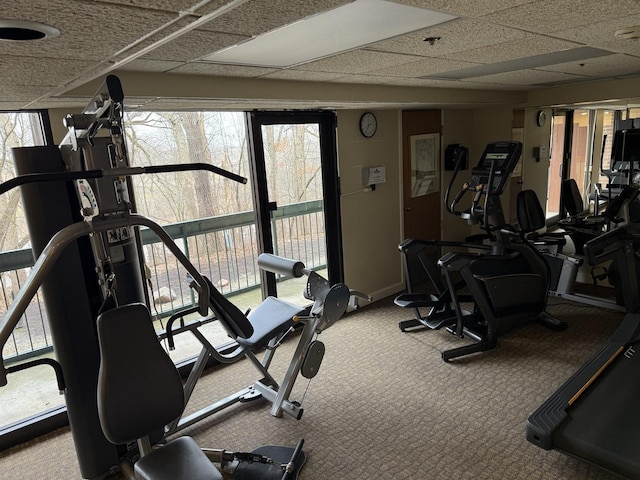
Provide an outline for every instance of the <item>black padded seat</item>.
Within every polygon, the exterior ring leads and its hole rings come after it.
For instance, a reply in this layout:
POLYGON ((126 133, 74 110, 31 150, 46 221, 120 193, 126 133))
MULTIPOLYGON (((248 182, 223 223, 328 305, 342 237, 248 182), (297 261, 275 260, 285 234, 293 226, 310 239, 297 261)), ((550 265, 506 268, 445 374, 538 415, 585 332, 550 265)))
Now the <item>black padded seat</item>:
POLYGON ((559 234, 546 232, 538 235, 537 231, 546 227, 546 217, 535 191, 531 190, 523 190, 517 194, 517 216, 519 228, 522 236, 536 245, 547 246, 556 246, 559 253, 566 244, 566 239, 562 233, 559 234))
POLYGON ((190 437, 183 436, 176 439, 140 459, 135 465, 135 475, 138 480, 222 480, 223 478, 221 474, 206 456, 196 442, 190 437))
POLYGON ((253 350, 261 348, 279 333, 286 331, 294 324, 293 317, 303 312, 304 308, 290 303, 275 297, 268 297, 247 316, 238 309, 238 307, 221 294, 208 278, 204 277, 208 283, 210 295, 210 306, 218 319, 238 343, 253 350))
POLYGON ((584 205, 581 193, 575 180, 573 179, 565 179, 562 185, 561 193, 564 206, 569 216, 574 217, 583 213, 584 209, 584 205))
POLYGON ((253 328, 253 334, 248 338, 237 337, 236 340, 240 345, 246 346, 252 349, 263 347, 271 339, 279 333, 287 330, 294 325, 293 317, 303 312, 304 308, 290 303, 275 297, 267 297, 260 305, 250 312, 247 318, 253 328))
POLYGON ((601 233, 606 223, 606 219, 601 216, 580 216, 584 211, 584 205, 580 191, 576 181, 571 178, 563 181, 561 192, 562 200, 565 208, 570 218, 568 219, 562 219, 559 223, 565 226, 569 227, 572 223, 579 228, 591 230, 595 233, 601 233))

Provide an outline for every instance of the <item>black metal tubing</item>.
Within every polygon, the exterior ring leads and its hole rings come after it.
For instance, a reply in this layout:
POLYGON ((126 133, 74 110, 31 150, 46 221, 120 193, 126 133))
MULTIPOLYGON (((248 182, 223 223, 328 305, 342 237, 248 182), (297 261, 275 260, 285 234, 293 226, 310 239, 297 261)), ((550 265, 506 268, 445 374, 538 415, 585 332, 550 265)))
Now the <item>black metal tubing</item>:
POLYGON ((286 469, 281 480, 289 480, 291 473, 295 467, 295 464, 299 456, 302 451, 302 448, 304 444, 304 439, 301 439, 296 446, 291 457, 289 464, 286 469))
POLYGON ((188 164, 175 164, 155 166, 139 167, 133 167, 124 169, 102 170, 92 170, 48 173, 37 173, 21 175, 0 184, 0 195, 5 193, 12 189, 26 184, 35 183, 65 181, 83 179, 89 179, 102 178, 111 176, 134 175, 201 170, 209 171, 243 184, 247 184, 247 178, 241 176, 207 163, 192 163, 188 164))
POLYGON ((58 386, 58 388, 62 393, 66 388, 62 367, 56 360, 48 358, 43 358, 35 360, 22 363, 17 365, 11 366, 6 368, 6 373, 13 373, 37 366, 45 365, 49 365, 53 368, 55 373, 58 386))

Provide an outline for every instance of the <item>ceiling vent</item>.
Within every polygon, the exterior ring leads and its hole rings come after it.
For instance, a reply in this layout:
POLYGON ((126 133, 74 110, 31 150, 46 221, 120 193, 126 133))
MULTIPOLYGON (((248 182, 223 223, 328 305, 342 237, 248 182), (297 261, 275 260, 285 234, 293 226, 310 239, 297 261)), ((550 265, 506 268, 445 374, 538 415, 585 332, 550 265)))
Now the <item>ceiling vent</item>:
POLYGON ((615 35, 617 38, 628 39, 636 39, 640 38, 640 26, 632 26, 634 27, 629 27, 621 29, 615 31, 615 35))

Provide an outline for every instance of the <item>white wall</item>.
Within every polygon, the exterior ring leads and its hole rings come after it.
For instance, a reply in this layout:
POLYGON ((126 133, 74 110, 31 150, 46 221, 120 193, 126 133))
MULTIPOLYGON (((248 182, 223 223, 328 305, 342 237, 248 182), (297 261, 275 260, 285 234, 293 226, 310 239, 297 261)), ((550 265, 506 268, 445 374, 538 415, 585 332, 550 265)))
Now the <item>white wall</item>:
POLYGON ((541 146, 550 147, 551 125, 552 109, 527 108, 525 111, 525 129, 523 153, 522 157, 523 167, 522 173, 523 189, 531 189, 535 191, 543 207, 546 203, 550 158, 542 159, 539 162, 534 156, 533 151, 534 147, 541 146), (536 118, 538 110, 544 110, 547 116, 547 120, 544 126, 541 127, 536 124, 536 118))
POLYGON ((402 239, 401 234, 401 139, 399 129, 401 121, 400 110, 383 110, 375 111, 378 121, 378 131, 373 138, 366 139, 359 133, 358 124, 362 110, 344 110, 338 112, 338 151, 340 175, 345 282, 349 287, 365 292, 377 300, 402 290, 403 286, 400 255, 397 246, 402 239), (375 191, 363 192, 362 177, 362 167, 384 166, 386 170, 386 183, 377 185, 375 191))

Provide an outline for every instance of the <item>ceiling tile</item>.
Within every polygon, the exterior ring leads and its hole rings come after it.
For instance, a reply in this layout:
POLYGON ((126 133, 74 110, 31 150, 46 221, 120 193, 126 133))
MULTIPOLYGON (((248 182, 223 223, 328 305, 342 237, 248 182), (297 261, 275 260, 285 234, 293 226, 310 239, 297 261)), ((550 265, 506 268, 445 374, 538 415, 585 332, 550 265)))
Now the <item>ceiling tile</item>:
POLYGON ((581 46, 577 43, 535 34, 525 34, 523 38, 493 45, 489 48, 475 48, 448 55, 447 58, 463 61, 486 63, 492 63, 530 57, 538 55, 572 49, 581 46))
POLYGON ((33 86, 57 86, 73 79, 78 74, 94 66, 94 63, 83 60, 77 60, 53 58, 40 58, 0 55, 0 63, 2 66, 2 70, 0 74, 0 85, 11 86, 18 86, 22 85, 33 86), (33 73, 37 71, 37 75, 33 73))
POLYGON ((185 62, 198 59, 213 52, 248 39, 248 37, 198 30, 193 30, 180 35, 175 39, 162 45, 140 58, 155 60, 181 61, 185 62))
POLYGON ((289 80, 312 81, 330 81, 344 76, 344 73, 336 73, 317 71, 308 71, 292 68, 288 69, 276 70, 263 76, 263 78, 274 79, 289 80))
POLYGON ((175 18, 176 14, 94 2, 54 0, 31 2, 3 0, 1 17, 40 22, 54 27, 60 30, 60 35, 56 38, 25 42, 0 42, 0 55, 5 54, 22 56, 79 59, 86 59, 100 62, 136 41, 142 36, 155 30, 175 18))
POLYGON ((640 25, 640 14, 636 14, 598 22, 574 28, 564 28, 560 30, 552 32, 554 36, 586 44, 616 52, 640 56, 640 44, 638 39, 623 39, 615 36, 615 32, 620 29, 638 25, 640 25))
MULTIPOLYGON (((374 84, 411 87, 489 90, 534 90, 548 85, 589 81, 598 78, 637 75, 640 69, 640 40, 621 40, 613 35, 616 30, 640 24, 640 0, 410 0, 389 0, 459 16, 455 20, 288 69, 277 69, 217 64, 200 61, 202 56, 298 20, 348 3, 353 0, 2 0, 2 17, 44 22, 61 30, 61 35, 54 39, 31 42, 0 42, 0 101, 2 105, 37 106, 86 106, 86 98, 68 97, 62 94, 115 70, 123 72, 153 72, 160 82, 165 74, 194 74, 215 77, 257 78, 342 84, 374 84), (561 64, 534 67, 534 57, 573 51, 578 47, 589 47, 619 54, 572 61, 555 58, 561 64), (517 71, 460 80, 447 80, 421 77, 449 73, 494 63, 517 71), (427 36, 442 37, 433 46, 422 40, 427 36)), ((327 106, 313 100, 223 99, 184 100, 192 109, 196 105, 223 108, 273 108, 327 106)), ((175 108, 183 100, 140 97, 129 108, 150 104, 175 108)), ((350 102, 341 99, 335 106, 369 105, 366 101, 350 102)), ((332 38, 319 38, 320 42, 330 42, 332 38)), ((310 98, 318 98, 310 88, 310 98)), ((480 75, 476 69, 469 74, 480 75)))
POLYGON ((369 73, 377 75, 386 75, 400 77, 421 77, 438 73, 458 70, 479 65, 478 63, 466 62, 437 58, 423 58, 417 61, 396 66, 392 68, 385 68, 371 71, 369 73))
POLYGON ((183 62, 159 60, 150 60, 142 58, 137 59, 119 66, 118 70, 150 72, 168 72, 184 64, 183 62))
POLYGON ((579 76, 563 73, 542 71, 530 69, 531 70, 524 70, 514 71, 478 77, 466 78, 465 81, 471 83, 493 83, 497 85, 522 85, 559 82, 563 82, 568 80, 587 79, 583 76, 579 76))
POLYGON ((367 74, 367 75, 356 74, 352 75, 340 76, 330 81, 333 83, 338 83, 361 84, 375 84, 382 85, 390 83, 393 78, 386 76, 380 76, 367 74))
POLYGON ((297 66, 301 70, 346 73, 357 74, 411 62, 416 60, 418 57, 407 55, 393 53, 372 51, 368 50, 356 50, 297 66))
MULTIPOLYGON (((185 11, 190 9, 199 3, 197 0, 94 0, 94 3, 112 4, 126 6, 130 6, 152 10, 162 10, 176 13, 181 11, 185 11)), ((227 0, 219 0, 218 3, 227 3, 227 0)))
POLYGON ((272 0, 268 1, 258 0, 250 0, 227 13, 210 21, 199 28, 212 31, 230 33, 241 35, 254 36, 270 31, 308 16, 322 12, 347 3, 352 0, 316 0, 312 2, 305 0, 272 0))
POLYGON ((540 0, 481 17, 487 21, 535 32, 548 34, 553 32, 591 24, 597 21, 602 21, 640 13, 640 3, 636 0, 582 0, 578 3, 574 0, 540 0))
POLYGON ((640 74, 640 58, 622 54, 618 54, 579 61, 547 66, 538 68, 540 70, 557 72, 594 77, 611 77, 623 75, 640 74))
POLYGON ((528 33, 508 27, 494 26, 481 20, 469 19, 458 19, 415 32, 366 46, 367 49, 400 53, 434 57, 442 56, 453 53, 492 45, 525 37, 528 33), (432 46, 423 40, 427 37, 441 37, 432 46))
POLYGON ((34 97, 38 97, 44 95, 50 90, 50 86, 44 85, 9 85, 0 83, 0 99, 6 100, 10 99, 13 101, 22 102, 26 102, 33 99, 34 97))
POLYGON ((276 71, 273 69, 260 67, 246 66, 193 62, 192 62, 181 66, 172 71, 172 73, 198 74, 205 75, 227 76, 236 77, 258 77, 276 71))
POLYGON ((475 0, 471 1, 467 0, 394 0, 400 3, 416 6, 441 12, 449 13, 460 16, 471 17, 476 17, 495 12, 516 6, 526 4, 531 2, 531 0, 475 0))

